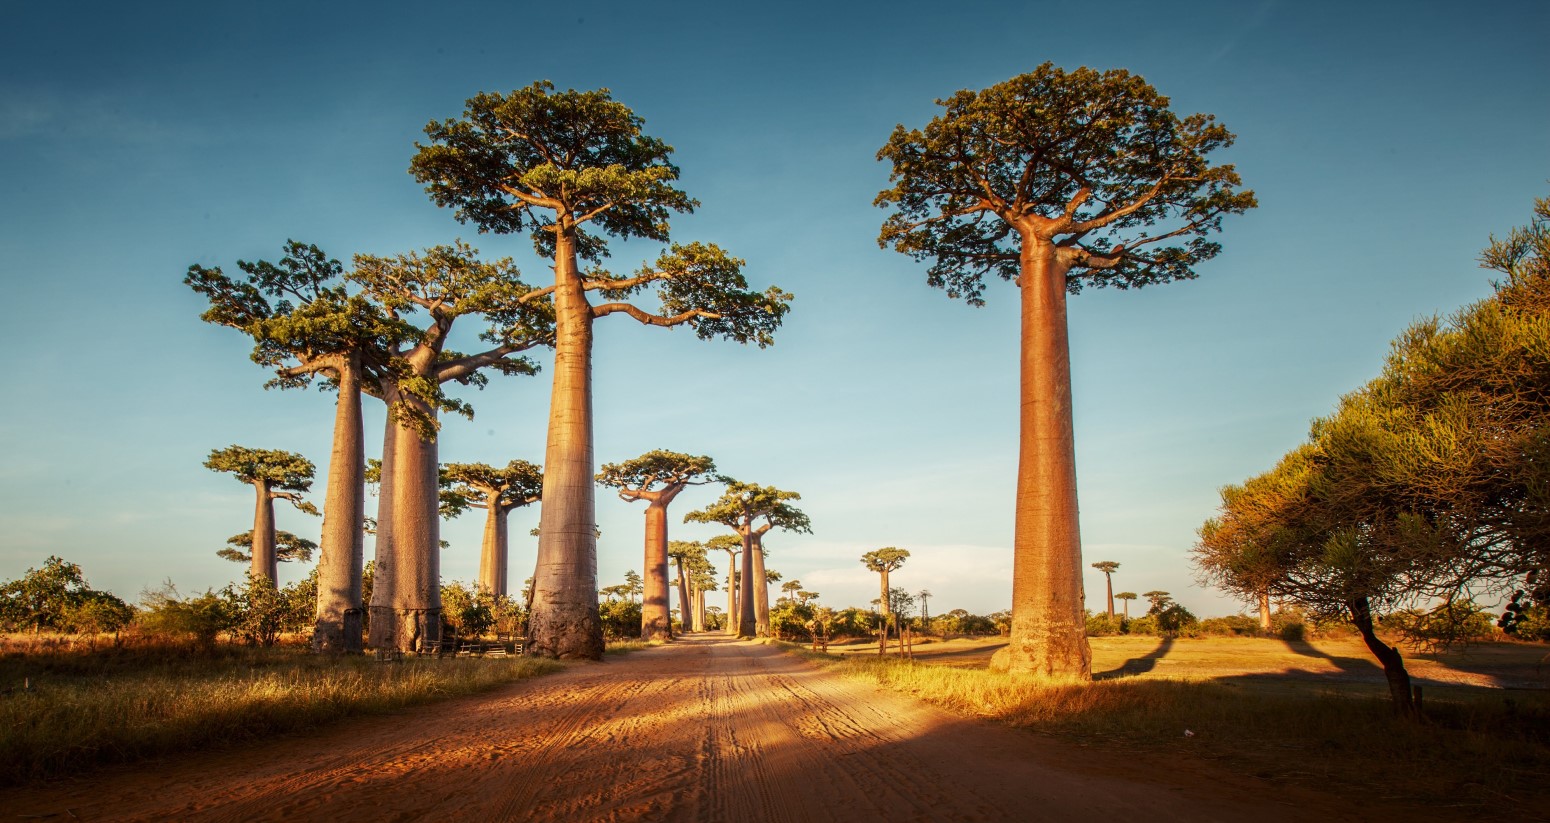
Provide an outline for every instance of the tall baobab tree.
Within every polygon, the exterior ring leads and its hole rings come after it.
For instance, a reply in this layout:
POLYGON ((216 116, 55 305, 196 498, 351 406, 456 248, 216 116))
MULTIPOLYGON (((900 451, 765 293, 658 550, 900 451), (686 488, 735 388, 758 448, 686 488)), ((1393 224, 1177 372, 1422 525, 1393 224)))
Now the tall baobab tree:
POLYGON ((486 511, 477 587, 496 597, 508 596, 509 556, 508 517, 511 511, 540 501, 542 470, 526 460, 512 460, 503 469, 480 463, 452 463, 441 466, 442 480, 447 487, 441 494, 443 512, 455 516, 467 508, 480 508, 486 511))
POLYGON ((693 601, 694 631, 704 631, 706 626, 706 593, 716 591, 718 586, 714 568, 704 556, 695 558, 691 581, 691 597, 693 601))
POLYGON ((1133 592, 1120 592, 1114 595, 1115 598, 1124 602, 1124 616, 1128 621, 1128 603, 1133 600, 1137 599, 1137 594, 1133 592))
POLYGON ((781 588, 784 593, 783 599, 793 604, 797 603, 797 594, 802 588, 802 583, 798 580, 792 580, 784 583, 781 588))
POLYGON ((669 215, 692 210, 698 204, 675 186, 679 171, 669 160, 670 146, 641 132, 643 120, 603 90, 555 92, 552 83, 539 82, 506 95, 485 92, 467 100, 463 118, 430 123, 409 169, 438 205, 455 208, 457 218, 496 233, 529 232, 539 253, 552 257, 555 282, 544 290, 553 295, 556 314, 556 343, 530 650, 551 657, 600 659, 603 649, 602 630, 596 610, 596 553, 591 369, 594 320, 620 313, 659 328, 687 325, 702 339, 723 338, 767 347, 788 308, 791 296, 777 288, 750 290, 742 273, 743 262, 710 244, 670 245, 655 262, 630 275, 615 275, 599 265, 608 253, 607 236, 669 242, 669 215), (653 312, 627 299, 649 288, 657 288, 661 307, 653 312))
POLYGON ((209 470, 233 474, 239 481, 254 487, 256 502, 251 544, 251 572, 255 580, 263 580, 273 587, 277 576, 276 536, 274 505, 276 499, 285 500, 303 512, 316 515, 317 509, 299 494, 310 489, 315 470, 313 463, 299 454, 280 450, 256 449, 233 445, 223 449, 213 450, 204 464, 209 470))
POLYGON ((987 275, 1013 281, 1021 290, 1020 446, 1014 536, 1013 603, 1010 642, 993 663, 994 667, 1059 679, 1090 679, 1090 650, 1085 636, 1065 294, 1087 285, 1128 288, 1195 277, 1194 267, 1218 254, 1219 245, 1208 239, 1225 217, 1255 206, 1253 192, 1235 190, 1241 181, 1231 165, 1210 165, 1206 156, 1233 143, 1233 135, 1208 115, 1175 116, 1156 89, 1127 71, 1063 70, 1048 64, 979 92, 964 90, 938 102, 945 110, 922 129, 896 128, 877 157, 892 163, 892 187, 878 194, 876 205, 895 210, 884 223, 878 242, 919 260, 933 260, 926 281, 975 306, 982 305, 987 275))
POLYGON ((737 571, 739 555, 743 552, 744 542, 742 536, 722 534, 713 537, 706 543, 707 549, 726 551, 729 557, 726 580, 728 604, 726 613, 727 617, 725 628, 728 634, 737 635, 741 613, 740 590, 737 571))
POLYGON ((930 629, 930 623, 928 601, 932 594, 928 589, 922 589, 917 594, 922 606, 922 620, 923 630, 929 634, 930 629))
POLYGON ((472 408, 444 393, 442 385, 453 381, 478 387, 485 385, 484 370, 510 375, 535 374, 538 367, 521 352, 553 343, 553 316, 548 294, 523 283, 509 257, 486 263, 478 259, 476 250, 460 242, 393 257, 357 255, 348 278, 361 286, 364 294, 397 318, 418 322, 412 345, 396 350, 377 382, 379 395, 389 407, 381 470, 370 634, 373 647, 413 650, 440 637, 439 414, 446 411, 472 417, 472 408), (445 347, 456 320, 467 315, 481 316, 488 322, 480 337, 492 347, 474 354, 457 353, 445 347))
POLYGON ((672 541, 668 543, 667 552, 669 559, 675 562, 677 567, 676 580, 681 622, 685 631, 697 631, 690 628, 692 623, 688 611, 691 598, 690 587, 692 573, 685 570, 693 568, 693 557, 705 558, 705 546, 697 541, 672 541))
POLYGON ((774 528, 800 533, 811 533, 809 517, 788 502, 800 499, 800 495, 773 487, 739 482, 731 478, 722 477, 727 487, 720 499, 705 508, 685 515, 685 522, 719 523, 733 529, 743 541, 742 571, 739 583, 737 633, 740 638, 767 634, 769 625, 767 592, 768 588, 764 566, 763 536, 774 528), (764 598, 762 611, 757 606, 760 591, 764 598))
POLYGON ((910 555, 908 550, 891 547, 884 547, 863 554, 860 559, 867 569, 880 575, 880 609, 885 625, 892 613, 891 606, 889 574, 902 566, 910 555))
POLYGON ((1107 607, 1107 615, 1112 618, 1114 614, 1114 596, 1112 582, 1112 575, 1121 565, 1116 561, 1099 561, 1091 564, 1091 566, 1103 573, 1106 579, 1107 607))
POLYGON ((324 378, 321 387, 337 391, 334 427, 324 502, 313 648, 332 655, 362 651, 362 581, 364 546, 364 438, 361 392, 371 389, 397 347, 413 336, 414 330, 361 295, 348 292, 342 265, 314 245, 288 241, 279 263, 237 261, 246 281, 233 280, 218 268, 191 266, 183 282, 208 299, 211 307, 200 316, 204 321, 236 329, 254 338, 253 362, 275 369, 276 377, 267 385, 285 388, 309 386, 318 375, 324 378))
MULTIPOLYGON (((668 599, 668 539, 667 510, 672 501, 687 487, 716 481, 714 461, 707 456, 695 456, 663 450, 654 450, 631 460, 616 464, 604 464, 597 477, 599 483, 617 489, 620 498, 626 501, 647 501, 644 549, 644 566, 645 570, 641 636, 643 640, 671 640, 671 623, 668 599)), ((680 601, 680 611, 686 615, 687 603, 680 601)))

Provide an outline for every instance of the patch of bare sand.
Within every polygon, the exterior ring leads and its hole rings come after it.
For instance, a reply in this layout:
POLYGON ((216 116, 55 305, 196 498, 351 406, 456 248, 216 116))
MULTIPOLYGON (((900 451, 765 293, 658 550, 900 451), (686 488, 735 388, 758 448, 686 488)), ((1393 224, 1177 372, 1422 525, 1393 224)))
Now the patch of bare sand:
POLYGON ((832 675, 767 645, 693 636, 665 646, 519 683, 488 694, 342 723, 324 731, 221 752, 192 754, 97 772, 89 777, 0 791, 0 808, 13 819, 248 821, 260 820, 401 821, 417 820, 668 821, 951 821, 1137 819, 1160 821, 1426 820, 1426 812, 1374 804, 1368 807, 1213 770, 1203 763, 1172 769, 951 715, 913 699, 832 675))

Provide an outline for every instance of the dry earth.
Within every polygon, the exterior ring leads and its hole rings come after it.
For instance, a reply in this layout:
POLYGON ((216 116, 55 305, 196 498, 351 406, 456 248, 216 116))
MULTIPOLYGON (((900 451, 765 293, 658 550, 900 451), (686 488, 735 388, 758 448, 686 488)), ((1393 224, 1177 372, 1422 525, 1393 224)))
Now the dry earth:
POLYGON ((272 820, 389 821, 429 820, 686 821, 1046 821, 1126 819, 1156 821, 1426 820, 1428 813, 1373 803, 1370 807, 1227 773, 1207 764, 1151 764, 949 714, 913 699, 829 674, 769 645, 695 636, 679 642, 521 682, 488 694, 342 723, 322 731, 214 753, 193 754, 96 772, 88 777, 0 791, 0 819, 235 821, 272 820))

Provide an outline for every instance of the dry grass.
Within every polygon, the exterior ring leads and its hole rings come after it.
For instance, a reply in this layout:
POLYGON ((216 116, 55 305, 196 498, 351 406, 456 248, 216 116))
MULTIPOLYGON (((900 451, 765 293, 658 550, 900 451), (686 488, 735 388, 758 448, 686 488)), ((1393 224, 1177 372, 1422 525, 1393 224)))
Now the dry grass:
POLYGON ((63 774, 94 765, 232 743, 304 729, 354 715, 380 712, 477 691, 560 668, 558 663, 530 658, 413 660, 381 664, 369 658, 324 659, 295 646, 266 649, 222 647, 198 655, 177 646, 136 645, 116 648, 109 644, 94 651, 63 648, 0 652, 0 782, 11 783, 63 774))
MULTIPOLYGON (((1550 796, 1550 692, 1451 687, 1427 694, 1427 721, 1419 725, 1395 719, 1379 688, 1335 674, 1316 687, 1287 688, 1276 679, 1286 677, 1287 662, 1305 666, 1306 649, 1293 649, 1291 662, 1267 647, 1235 646, 1232 641, 1201 641, 1168 666, 1155 665, 1175 655, 1154 656, 1144 676, 1115 676, 1086 685, 1048 685, 1026 677, 989 672, 983 668, 990 651, 943 655, 936 664, 919 654, 915 663, 868 654, 827 655, 799 652, 841 674, 911 694, 952 711, 1088 744, 1103 745, 1155 758, 1193 757, 1223 762, 1228 768, 1272 780, 1286 780, 1362 795, 1457 807, 1461 816, 1509 808, 1545 808, 1550 796), (1220 679, 1203 676, 1177 661, 1194 655, 1203 670, 1231 671, 1220 679), (1258 661, 1244 651, 1263 651, 1267 659, 1258 661)), ((1114 656, 1113 664, 1139 658, 1120 656, 1160 642, 1151 637, 1114 656)), ((1312 655, 1342 674, 1349 670, 1316 654, 1312 655)), ((1095 639, 1095 671, 1103 671, 1099 658, 1100 639, 1095 639)))

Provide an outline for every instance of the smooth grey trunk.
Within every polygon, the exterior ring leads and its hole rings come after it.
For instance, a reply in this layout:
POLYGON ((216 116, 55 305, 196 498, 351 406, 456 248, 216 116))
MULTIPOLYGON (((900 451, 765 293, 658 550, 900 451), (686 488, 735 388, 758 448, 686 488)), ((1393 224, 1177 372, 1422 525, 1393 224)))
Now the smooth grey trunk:
POLYGON ((1059 261, 1055 245, 1024 229, 1019 281, 1021 301, 1020 442, 1015 515, 1012 614, 1009 644, 991 660, 994 668, 1062 680, 1091 680, 1091 651, 1085 635, 1066 303, 1066 265, 1059 261))
POLYGON ((736 582, 737 576, 734 572, 736 568, 739 552, 728 552, 729 556, 727 579, 727 606, 725 632, 736 636, 738 621, 740 614, 738 607, 738 594, 736 582))
POLYGON ((701 627, 695 623, 690 614, 691 602, 682 557, 677 557, 676 562, 678 595, 681 627, 686 631, 701 631, 701 627))
POLYGON ((756 636, 757 626, 757 615, 754 598, 754 567, 751 523, 745 523, 740 530, 743 542, 741 575, 738 582, 739 592, 739 616, 737 634, 739 638, 752 638, 756 636))
POLYGON ((394 550, 393 531, 393 479, 395 474, 397 429, 390 412, 384 431, 384 440, 379 479, 377 520, 374 544, 373 587, 369 626, 369 644, 372 648, 385 650, 396 647, 396 623, 393 612, 394 574, 397 563, 394 550))
POLYGON ((359 358, 355 355, 337 371, 339 381, 333 444, 330 460, 318 565, 318 585, 313 645, 314 652, 326 654, 359 653, 362 649, 362 600, 364 493, 364 436, 360 387, 359 358))
POLYGON ((256 500, 254 523, 251 538, 251 572, 254 578, 267 581, 270 586, 275 586, 277 579, 277 567, 274 504, 269 480, 255 480, 256 500))
POLYGON ((753 552, 754 602, 757 634, 762 637, 770 635, 769 610, 769 585, 766 575, 761 535, 756 529, 750 540, 753 552))
MULTIPOLYGON (((435 436, 423 437, 403 419, 389 422, 400 429, 395 436, 392 489, 393 541, 394 569, 391 586, 392 647, 404 651, 417 651, 429 643, 440 641, 441 611, 439 572, 439 488, 438 442, 435 436)), ((407 403, 428 420, 435 421, 434 409, 418 399, 401 395, 395 399, 407 403)))
POLYGON ((482 544, 478 587, 497 597, 507 596, 508 591, 508 555, 509 551, 508 528, 509 510, 501 504, 499 491, 488 493, 486 500, 487 514, 482 544))
POLYGON ((553 295, 556 313, 555 360, 544 469, 540 531, 530 630, 530 652, 547 657, 602 659, 603 641, 597 601, 595 483, 591 378, 592 310, 584 294, 576 260, 574 228, 556 232, 556 289, 553 295))

